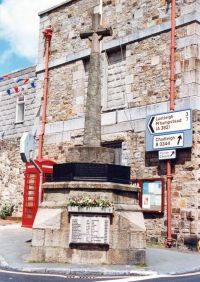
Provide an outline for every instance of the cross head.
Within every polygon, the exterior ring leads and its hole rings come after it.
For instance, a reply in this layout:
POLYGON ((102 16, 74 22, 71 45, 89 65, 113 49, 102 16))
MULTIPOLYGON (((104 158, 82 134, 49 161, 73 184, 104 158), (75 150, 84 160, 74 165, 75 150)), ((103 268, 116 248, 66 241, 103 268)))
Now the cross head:
POLYGON ((100 53, 100 42, 104 37, 113 35, 112 34, 112 28, 106 28, 102 27, 100 23, 101 19, 101 15, 97 13, 94 13, 92 17, 92 29, 90 30, 85 32, 81 32, 80 36, 82 40, 83 39, 89 39, 92 41, 92 45, 91 52, 96 52, 100 53))

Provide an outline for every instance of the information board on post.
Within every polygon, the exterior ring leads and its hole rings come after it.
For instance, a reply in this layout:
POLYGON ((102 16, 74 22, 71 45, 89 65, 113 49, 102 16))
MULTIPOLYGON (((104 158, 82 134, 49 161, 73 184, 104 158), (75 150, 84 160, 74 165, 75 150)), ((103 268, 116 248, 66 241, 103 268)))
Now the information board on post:
POLYGON ((163 178, 151 178, 149 179, 139 179, 133 180, 133 183, 140 186, 141 190, 139 194, 139 203, 143 211, 146 212, 159 213, 163 213, 164 211, 164 189, 165 185, 164 180, 163 178))
POLYGON ((168 149, 174 149, 187 148, 192 147, 192 111, 189 109, 185 110, 165 113, 156 115, 148 116, 146 122, 146 151, 154 151, 168 149))
POLYGON ((149 181, 147 180, 143 182, 142 191, 143 191, 142 196, 142 207, 144 210, 148 210, 161 211, 162 199, 162 182, 160 181, 149 181))

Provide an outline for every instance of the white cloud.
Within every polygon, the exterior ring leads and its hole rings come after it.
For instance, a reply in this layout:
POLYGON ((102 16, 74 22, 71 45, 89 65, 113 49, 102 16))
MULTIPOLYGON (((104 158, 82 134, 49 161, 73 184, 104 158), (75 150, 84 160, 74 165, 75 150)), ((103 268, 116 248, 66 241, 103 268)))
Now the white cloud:
POLYGON ((9 60, 12 55, 12 51, 9 49, 7 50, 5 50, 0 56, 0 65, 7 63, 5 62, 9 60))
POLYGON ((9 43, 10 49, 5 51, 7 52, 0 55, 0 60, 2 60, 13 54, 23 57, 33 62, 34 62, 37 55, 38 39, 39 21, 38 12, 50 7, 56 4, 62 3, 64 0, 4 0, 0 5, 0 40, 3 39, 9 43))

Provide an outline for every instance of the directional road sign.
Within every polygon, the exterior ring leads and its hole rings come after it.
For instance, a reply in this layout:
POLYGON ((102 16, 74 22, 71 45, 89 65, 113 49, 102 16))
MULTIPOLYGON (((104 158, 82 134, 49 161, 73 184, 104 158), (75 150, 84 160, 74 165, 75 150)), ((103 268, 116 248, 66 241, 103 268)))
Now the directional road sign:
POLYGON ((184 110, 182 111, 172 112, 163 114, 155 115, 151 116, 148 123, 148 128, 151 134, 165 133, 172 132, 182 131, 191 129, 191 110, 184 110))
POLYGON ((179 147, 183 147, 184 141, 184 137, 183 133, 172 133, 174 134, 157 135, 153 137, 153 148, 156 149, 173 148, 179 147))
POLYGON ((159 161, 160 160, 175 159, 176 157, 176 150, 172 149, 173 150, 163 150, 158 152, 159 161))
POLYGON ((146 151, 153 151, 165 149, 174 149, 187 148, 192 147, 192 112, 189 108, 185 110, 177 111, 160 114, 156 115, 148 116, 146 123, 146 151))

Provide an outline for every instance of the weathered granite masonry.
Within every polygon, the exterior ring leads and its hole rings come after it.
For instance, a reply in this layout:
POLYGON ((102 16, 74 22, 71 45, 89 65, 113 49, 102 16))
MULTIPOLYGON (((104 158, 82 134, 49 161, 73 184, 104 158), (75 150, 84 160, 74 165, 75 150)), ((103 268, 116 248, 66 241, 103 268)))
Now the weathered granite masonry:
POLYGON ((22 211, 23 191, 24 186, 23 185, 23 181, 24 177, 23 173, 24 171, 24 167, 20 157, 19 150, 19 138, 15 139, 14 138, 9 140, 3 141, 0 142, 0 204, 8 203, 14 205, 14 215, 21 216, 22 211))
MULTIPOLYGON (((143 215, 137 200, 138 187, 133 187, 128 185, 104 182, 79 182, 68 181, 70 182, 50 183, 46 183, 43 187, 45 191, 44 200, 40 206, 33 226, 33 232, 31 254, 31 260, 35 261, 56 262, 63 262, 79 264, 127 264, 131 265, 137 263, 145 264, 145 257, 146 235, 143 215), (74 214, 67 205, 70 198, 88 195, 89 193, 93 198, 98 197, 105 198, 113 203, 113 211, 109 214, 110 218, 109 235, 109 240, 108 245, 90 244, 69 244, 71 216, 74 214)), ((86 213, 92 215, 103 214, 102 209, 97 212, 92 214, 92 210, 86 208, 82 215, 86 213)), ((79 207, 79 217, 81 212, 79 207)))
MULTIPOLYGON (((158 162, 157 152, 145 153, 145 116, 169 111, 170 43, 170 19, 171 5, 167 8, 165 0, 105 0, 103 7, 103 24, 113 28, 113 37, 105 39, 102 45, 102 143, 122 142, 122 165, 131 165, 133 178, 166 177, 166 162, 158 162)), ((79 36, 80 32, 89 28, 91 24, 91 12, 98 1, 94 0, 67 0, 62 4, 40 13, 40 35, 37 71, 38 76, 36 106, 41 103, 44 72, 43 56, 44 52, 44 40, 41 30, 51 23, 53 30, 53 35, 51 45, 49 81, 49 92, 47 108, 47 121, 43 152, 45 157, 61 162, 65 160, 65 152, 69 146, 79 146, 83 144, 83 137, 85 102, 88 78, 88 59, 90 52, 90 46, 87 40, 82 41, 79 36)), ((176 98, 175 105, 176 110, 192 108, 193 112, 193 147, 189 150, 179 150, 173 165, 172 198, 172 227, 173 235, 181 245, 188 236, 200 237, 200 231, 200 193, 199 143, 200 129, 200 83, 199 78, 200 64, 200 27, 199 22, 200 0, 178 0, 176 14, 176 50, 175 63, 176 85, 175 94, 176 98)), ((166 209, 164 215, 150 214, 145 214, 148 240, 155 242, 164 242, 166 235, 166 209)), ((0 125, 7 124, 6 118, 0 125)), ((16 132, 11 129, 10 134, 16 132)))
MULTIPOLYGON (((165 0, 150 1, 145 0, 135 1, 114 0, 110 1, 103 1, 103 26, 113 26, 113 38, 106 38, 102 46, 102 70, 101 74, 102 82, 102 143, 121 142, 122 164, 131 165, 132 179, 166 177, 166 162, 158 162, 157 152, 145 153, 145 122, 147 115, 165 112, 169 111, 170 61, 170 18, 171 6, 167 7, 165 0)), ((88 57, 90 53, 90 46, 88 42, 80 40, 79 35, 82 30, 89 28, 92 9, 97 5, 97 1, 69 1, 41 13, 40 17, 41 21, 40 30, 51 23, 54 31, 52 39, 49 80, 50 84, 47 111, 48 122, 46 129, 44 155, 60 162, 65 161, 64 153, 69 146, 78 146, 83 145, 84 111, 88 77, 88 57)), ((200 232, 198 221, 199 217, 199 143, 199 123, 198 119, 200 108, 199 96, 200 90, 199 76, 200 44, 200 33, 199 16, 200 0, 181 0, 177 2, 176 17, 176 49, 175 64, 176 83, 175 87, 176 110, 191 108, 193 112, 193 146, 191 150, 182 150, 178 151, 176 160, 173 164, 172 203, 172 230, 174 238, 181 244, 189 236, 198 237, 200 232)), ((155 242, 164 242, 166 235, 166 207, 163 215, 145 214, 148 240, 155 242)), ((39 60, 37 71, 42 80, 43 74, 42 56, 44 43, 41 35, 40 41, 39 60)))
POLYGON ((15 79, 20 78, 30 78, 35 76, 35 66, 33 66, 10 74, 11 78, 0 82, 0 206, 5 203, 14 204, 14 210, 13 215, 21 217, 22 213, 23 194, 24 184, 24 165, 20 157, 20 138, 24 132, 30 131, 34 134, 36 130, 35 124, 39 117, 38 113, 39 107, 36 102, 35 91, 30 85, 27 89, 22 91, 21 87, 18 88, 20 89, 19 94, 13 93, 9 96, 6 91, 6 89, 16 86, 15 79), (18 122, 16 121, 17 99, 20 97, 24 97, 25 106, 24 109, 24 121, 18 122))

